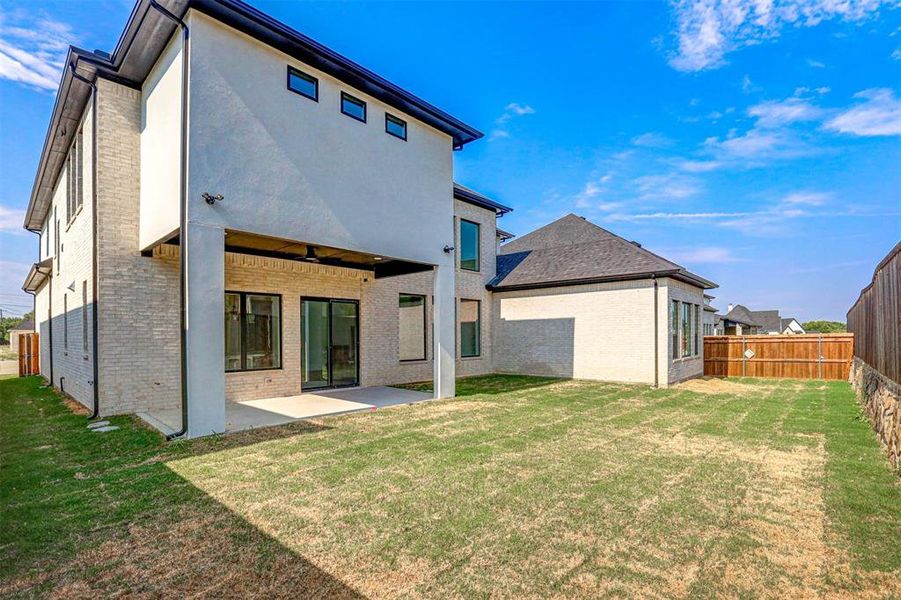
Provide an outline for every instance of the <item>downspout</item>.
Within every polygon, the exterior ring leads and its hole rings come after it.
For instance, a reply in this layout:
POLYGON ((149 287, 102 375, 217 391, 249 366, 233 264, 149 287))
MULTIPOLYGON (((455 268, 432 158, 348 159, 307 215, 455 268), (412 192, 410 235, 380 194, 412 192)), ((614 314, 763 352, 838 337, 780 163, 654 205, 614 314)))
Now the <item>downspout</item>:
POLYGON ((176 23, 182 30, 183 35, 182 56, 182 64, 180 164, 179 264, 180 288, 180 347, 181 401, 182 425, 180 430, 166 436, 167 441, 186 435, 188 428, 188 405, 186 339, 187 330, 186 315, 187 296, 186 292, 187 284, 187 255, 188 249, 187 236, 187 158, 188 144, 187 135, 189 68, 189 52, 190 32, 188 27, 181 18, 177 17, 155 0, 150 0, 149 6, 156 10, 165 17, 176 23))
POLYGON ((73 77, 91 87, 92 93, 91 101, 92 111, 92 221, 92 298, 93 302, 92 315, 92 337, 93 405, 92 412, 88 419, 96 419, 99 415, 99 371, 98 308, 98 282, 99 278, 98 263, 98 247, 99 243, 97 194, 98 182, 98 174, 97 93, 96 82, 87 79, 77 73, 74 62, 69 65, 73 77))
POLYGON ((653 295, 654 293, 654 378, 654 388, 659 388, 659 339, 658 322, 659 318, 658 309, 658 280, 657 280, 656 274, 652 276, 654 288, 653 295))

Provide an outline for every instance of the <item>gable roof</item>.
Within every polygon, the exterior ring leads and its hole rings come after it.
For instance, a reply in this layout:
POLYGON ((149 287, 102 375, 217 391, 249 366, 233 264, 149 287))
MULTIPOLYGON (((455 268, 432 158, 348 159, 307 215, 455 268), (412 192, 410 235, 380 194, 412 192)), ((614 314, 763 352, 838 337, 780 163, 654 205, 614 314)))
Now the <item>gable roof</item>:
POLYGON ((503 245, 497 258, 497 275, 487 286, 493 290, 526 289, 668 276, 707 289, 717 287, 714 283, 689 272, 682 267, 612 233, 574 214, 568 214, 560 219, 503 245))
POLYGON ((34 321, 31 319, 24 319, 15 326, 11 327, 9 331, 34 331, 35 327, 34 321))
MULTIPOLYGON (((88 86, 74 79, 72 71, 89 80, 99 76, 138 90, 178 26, 151 6, 154 0, 137 0, 114 51, 110 54, 100 51, 93 52, 70 46, 67 55, 24 222, 25 229, 37 231, 46 215, 49 199, 90 94, 88 86)), ((181 19, 191 7, 204 13, 393 107, 450 136, 455 149, 483 136, 481 132, 367 69, 240 0, 157 0, 158 4, 181 19)))
POLYGON ((729 312, 722 316, 722 319, 731 321, 745 325, 754 326, 758 326, 760 325, 754 318, 751 311, 742 305, 739 304, 734 306, 729 312))
POLYGON ((803 330, 804 329, 800 322, 796 318, 791 317, 787 318, 781 318, 781 327, 780 331, 785 331, 785 329, 789 327, 792 322, 797 323, 799 327, 803 330))
POLYGON ((757 324, 767 332, 782 331, 781 326, 781 318, 778 310, 766 310, 762 311, 748 311, 757 324))

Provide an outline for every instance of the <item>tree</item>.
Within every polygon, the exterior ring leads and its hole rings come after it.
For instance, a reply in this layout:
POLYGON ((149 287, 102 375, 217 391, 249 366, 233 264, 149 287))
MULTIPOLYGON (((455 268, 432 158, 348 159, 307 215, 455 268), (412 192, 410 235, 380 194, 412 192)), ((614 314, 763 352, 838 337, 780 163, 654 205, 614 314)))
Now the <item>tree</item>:
POLYGON ((802 326, 807 333, 842 333, 847 332, 847 328, 844 322, 821 320, 815 320, 802 323, 802 326))
POLYGON ((30 311, 21 317, 3 317, 0 321, 0 343, 5 344, 9 344, 9 330, 14 328, 22 322, 33 318, 34 314, 33 311, 30 311))

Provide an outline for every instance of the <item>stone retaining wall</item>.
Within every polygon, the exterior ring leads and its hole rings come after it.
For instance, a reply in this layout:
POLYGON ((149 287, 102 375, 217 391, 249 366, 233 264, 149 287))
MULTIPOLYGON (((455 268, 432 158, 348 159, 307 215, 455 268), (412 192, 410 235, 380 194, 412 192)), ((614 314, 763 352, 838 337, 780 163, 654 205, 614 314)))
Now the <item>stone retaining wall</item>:
POLYGON ((901 386, 885 377, 866 363, 855 356, 851 369, 850 380, 881 443, 886 449, 890 463, 901 474, 901 386))

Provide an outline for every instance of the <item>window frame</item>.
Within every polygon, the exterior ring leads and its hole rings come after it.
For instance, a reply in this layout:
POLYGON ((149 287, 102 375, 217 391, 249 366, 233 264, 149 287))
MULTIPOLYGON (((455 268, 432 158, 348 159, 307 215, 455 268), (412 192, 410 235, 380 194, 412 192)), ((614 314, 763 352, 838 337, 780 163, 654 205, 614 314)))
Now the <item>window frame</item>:
POLYGON ((460 269, 472 272, 481 272, 481 224, 477 222, 466 219, 460 218, 459 232, 460 242, 460 249, 458 263, 460 269), (476 226, 476 251, 475 262, 476 266, 475 269, 463 266, 463 226, 464 222, 476 226))
POLYGON ((407 142, 407 136, 408 126, 407 121, 386 112, 385 115, 385 131, 390 135, 407 142), (401 124, 403 127, 403 136, 396 134, 389 129, 389 123, 401 124))
MULTIPOLYGON (((427 360, 428 354, 428 299, 426 295, 422 294, 416 294, 400 292, 398 295, 399 304, 402 296, 422 298, 422 308, 423 324, 422 335, 423 337, 422 358, 401 358, 400 351, 400 342, 398 348, 398 359, 400 363, 417 362, 421 362, 427 360)), ((398 338, 398 342, 400 339, 400 323, 399 321, 398 338)), ((397 308, 400 309, 400 303, 397 308)))
POLYGON ((223 301, 225 296, 230 294, 239 296, 240 319, 241 359, 241 368, 237 369, 225 369, 225 373, 237 373, 279 370, 283 369, 283 301, 282 294, 275 293, 231 290, 225 290, 223 297, 223 301), (279 340, 279 366, 255 368, 246 368, 246 330, 245 321, 247 313, 246 302, 246 296, 262 296, 278 298, 279 322, 278 334, 279 340))
POLYGON ((691 320, 691 304, 686 302, 681 303, 680 325, 681 336, 682 338, 680 346, 681 354, 680 358, 686 358, 692 356, 691 320))
POLYGON ((367 123, 367 118, 368 112, 367 103, 363 100, 356 97, 342 90, 340 97, 340 105, 341 113, 363 123, 367 123), (362 118, 361 118, 344 110, 345 100, 349 101, 352 104, 357 104, 362 106, 363 114, 362 118))
POLYGON ((670 316, 672 324, 671 325, 671 342, 672 360, 678 360, 681 356, 681 345, 679 337, 680 325, 680 318, 681 312, 678 300, 671 300, 671 305, 670 316))
POLYGON ((693 324, 694 356, 699 356, 701 348, 701 340, 700 329, 701 325, 700 320, 700 305, 694 303, 693 308, 693 324))
POLYGON ((83 129, 79 128, 70 147, 66 159, 66 199, 67 203, 66 220, 67 228, 72 224, 80 212, 83 205, 83 129))
POLYGON ((289 91, 316 102, 319 103, 319 79, 304 72, 297 68, 287 64, 287 69, 286 86, 289 91), (304 80, 314 85, 314 96, 309 95, 300 90, 293 88, 291 84, 292 75, 304 80))
POLYGON ((481 325, 481 300, 477 299, 464 298, 460 298, 459 302, 461 306, 457 312, 458 316, 458 332, 460 343, 460 359, 480 358, 482 356, 481 351, 481 334, 482 330, 481 325), (462 316, 462 304, 465 302, 474 302, 476 305, 476 335, 477 353, 469 355, 464 353, 463 348, 462 325, 463 325, 462 316))

